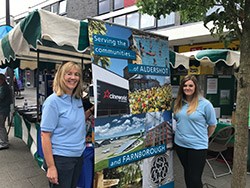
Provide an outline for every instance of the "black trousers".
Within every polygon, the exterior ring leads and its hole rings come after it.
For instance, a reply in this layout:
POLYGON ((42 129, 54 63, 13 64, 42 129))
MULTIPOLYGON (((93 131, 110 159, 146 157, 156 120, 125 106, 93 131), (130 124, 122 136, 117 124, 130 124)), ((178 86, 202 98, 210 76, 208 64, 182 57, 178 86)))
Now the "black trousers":
POLYGON ((188 188, 201 188, 203 187, 202 180, 202 175, 204 168, 206 160, 207 154, 207 149, 198 150, 187 148, 182 147, 175 144, 176 152, 184 169, 184 174, 186 186, 188 188))
MULTIPOLYGON (((49 183, 50 187, 51 188, 75 188, 77 187, 77 183, 81 173, 83 162, 83 156, 79 157, 68 157, 53 155, 54 159, 55 165, 57 169, 58 175, 58 179, 59 183, 58 185, 49 183)), ((47 171, 47 166, 45 160, 43 165, 46 171, 47 171)))

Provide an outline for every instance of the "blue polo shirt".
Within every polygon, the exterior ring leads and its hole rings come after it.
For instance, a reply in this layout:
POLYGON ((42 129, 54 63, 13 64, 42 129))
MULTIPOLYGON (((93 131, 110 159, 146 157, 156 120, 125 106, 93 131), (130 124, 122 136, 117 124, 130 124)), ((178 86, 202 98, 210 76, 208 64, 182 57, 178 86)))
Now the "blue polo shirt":
POLYGON ((175 114, 174 119, 175 117, 177 123, 176 126, 175 138, 174 140, 176 144, 182 147, 196 149, 207 149, 208 147, 208 132, 207 127, 212 125, 216 125, 217 123, 215 111, 211 103, 206 99, 202 97, 202 98, 199 99, 198 106, 196 110, 196 111, 191 114, 187 114, 188 105, 189 104, 184 102, 182 109, 177 113, 175 114))
POLYGON ((81 99, 77 99, 68 95, 58 96, 54 93, 48 97, 45 101, 43 105, 42 113, 41 126, 41 131, 51 132, 53 134, 51 135, 52 151, 53 155, 57 155, 69 157, 77 157, 81 156, 85 148, 85 141, 86 131, 85 116, 83 107, 81 99))

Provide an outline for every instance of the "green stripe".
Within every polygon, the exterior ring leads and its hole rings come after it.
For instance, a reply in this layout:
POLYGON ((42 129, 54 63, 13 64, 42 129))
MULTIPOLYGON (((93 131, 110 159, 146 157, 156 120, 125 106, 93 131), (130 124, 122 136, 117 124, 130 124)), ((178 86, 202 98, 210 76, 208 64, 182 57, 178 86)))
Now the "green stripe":
POLYGON ((19 138, 22 139, 22 126, 25 126, 23 125, 22 125, 22 121, 21 117, 18 112, 15 112, 14 117, 14 136, 19 138))
POLYGON ((16 61, 12 60, 9 62, 8 63, 6 59, 5 62, 5 63, 1 65, 0 66, 1 69, 5 69, 3 68, 9 67, 13 69, 14 69, 20 66, 20 59, 16 59, 14 60, 16 61))
POLYGON ((12 48, 11 47, 8 37, 10 35, 5 35, 7 36, 3 37, 1 42, 3 43, 1 43, 2 47, 1 45, 3 52, 4 56, 7 60, 8 62, 10 61, 10 57, 11 57, 15 59, 15 54, 12 48))
POLYGON ((33 142, 33 140, 30 134, 31 133, 28 133, 28 137, 27 144, 28 148, 31 149, 31 146, 33 142))
POLYGON ((23 118, 26 126, 28 135, 26 136, 28 136, 27 141, 27 145, 30 150, 31 148, 31 146, 33 142, 33 140, 30 133, 31 127, 30 121, 29 123, 25 118, 23 118))
POLYGON ((210 61, 214 62, 218 62, 217 61, 222 59, 226 61, 227 56, 228 52, 228 50, 201 50, 203 51, 199 51, 196 55, 196 59, 200 60, 206 57, 207 57, 211 60, 210 61))
POLYGON ((34 157, 36 160, 40 168, 41 166, 42 168, 43 162, 43 158, 39 157, 38 153, 36 152, 35 151, 34 157))
POLYGON ((79 51, 83 51, 85 48, 89 46, 88 28, 88 23, 86 22, 80 21, 80 29, 78 41, 78 49, 79 51))
POLYGON ((36 10, 30 14, 23 20, 22 20, 20 24, 20 28, 23 34, 23 36, 27 42, 35 48, 36 48, 37 44, 37 40, 41 40, 41 28, 40 15, 38 11, 36 10))
POLYGON ((172 63, 173 67, 175 67, 176 57, 175 52, 174 52, 170 50, 169 53, 170 62, 172 63))

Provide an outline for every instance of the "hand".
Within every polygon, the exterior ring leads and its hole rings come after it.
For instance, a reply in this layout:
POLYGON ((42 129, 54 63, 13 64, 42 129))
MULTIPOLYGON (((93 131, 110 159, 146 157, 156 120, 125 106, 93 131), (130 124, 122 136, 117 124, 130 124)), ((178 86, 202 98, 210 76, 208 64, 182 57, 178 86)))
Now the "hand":
POLYGON ((57 170, 55 166, 50 166, 52 167, 48 167, 47 173, 47 177, 50 183, 55 184, 59 184, 58 179, 58 175, 57 170))

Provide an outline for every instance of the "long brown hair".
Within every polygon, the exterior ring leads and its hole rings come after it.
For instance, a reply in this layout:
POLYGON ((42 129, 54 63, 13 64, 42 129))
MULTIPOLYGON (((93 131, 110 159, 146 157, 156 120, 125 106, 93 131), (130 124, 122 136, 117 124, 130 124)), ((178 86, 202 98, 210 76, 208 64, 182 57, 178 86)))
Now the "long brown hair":
POLYGON ((190 80, 193 81, 194 85, 195 85, 195 89, 194 93, 192 97, 192 99, 188 108, 187 113, 190 114, 195 111, 198 105, 199 95, 200 97, 200 92, 198 82, 195 76, 193 75, 186 75, 181 81, 180 87, 179 88, 177 97, 175 101, 174 108, 174 113, 176 113, 181 110, 181 109, 183 105, 183 98, 185 101, 186 97, 186 96, 183 90, 184 86, 185 83, 190 80))
POLYGON ((72 96, 76 97, 77 98, 81 98, 82 90, 82 71, 80 67, 77 63, 73 62, 64 62, 66 63, 62 63, 60 67, 58 69, 55 75, 55 77, 53 83, 53 91, 58 95, 56 96, 61 96, 66 93, 66 86, 64 81, 64 77, 65 73, 66 73, 72 69, 77 69, 80 76, 80 79, 78 84, 74 90, 72 96))

